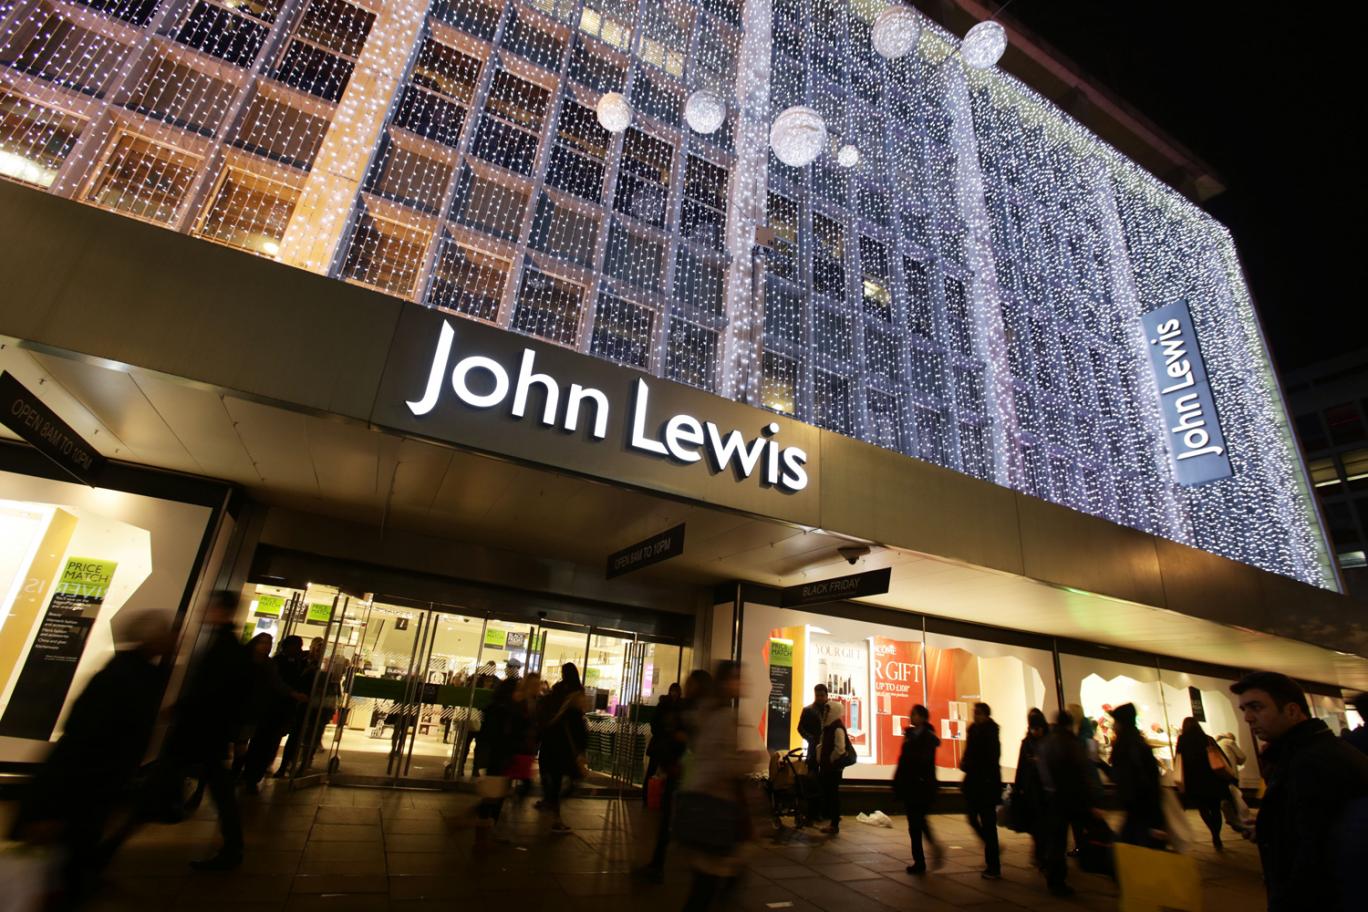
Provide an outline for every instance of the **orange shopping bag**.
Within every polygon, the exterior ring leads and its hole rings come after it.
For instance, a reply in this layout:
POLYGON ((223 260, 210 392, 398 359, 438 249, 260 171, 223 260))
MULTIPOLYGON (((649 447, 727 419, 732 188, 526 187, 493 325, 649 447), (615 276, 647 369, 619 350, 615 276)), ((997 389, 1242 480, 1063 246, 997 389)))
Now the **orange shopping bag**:
POLYGON ((1197 863, 1194 857, 1172 852, 1145 848, 1117 842, 1114 847, 1117 878, 1120 888, 1119 912, 1159 912, 1163 910, 1183 910, 1187 912, 1203 912, 1202 887, 1197 863))

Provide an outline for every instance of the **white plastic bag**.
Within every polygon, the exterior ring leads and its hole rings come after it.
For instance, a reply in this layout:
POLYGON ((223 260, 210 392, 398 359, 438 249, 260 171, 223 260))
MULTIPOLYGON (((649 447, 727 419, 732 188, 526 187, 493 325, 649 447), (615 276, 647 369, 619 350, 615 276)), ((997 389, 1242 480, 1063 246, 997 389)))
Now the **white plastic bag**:
POLYGON ((871 813, 861 813, 857 815, 856 820, 862 823, 874 826, 890 828, 893 826, 892 820, 885 813, 880 810, 876 810, 871 813))

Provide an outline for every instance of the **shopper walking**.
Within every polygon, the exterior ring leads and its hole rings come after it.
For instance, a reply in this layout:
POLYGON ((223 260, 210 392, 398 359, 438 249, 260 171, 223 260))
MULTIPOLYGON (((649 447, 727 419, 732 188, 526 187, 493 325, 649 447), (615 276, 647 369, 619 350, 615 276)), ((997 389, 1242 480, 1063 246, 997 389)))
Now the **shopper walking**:
POLYGON ((239 748, 246 740, 246 747, 241 753, 238 771, 244 789, 250 793, 257 793, 260 782, 273 762, 281 740, 295 707, 308 702, 307 694, 293 690, 281 668, 289 672, 291 663, 302 661, 302 638, 295 636, 285 637, 275 657, 269 657, 271 638, 269 634, 259 634, 248 643, 250 690, 248 720, 239 736, 239 748))
POLYGON ((941 740, 930 728, 928 709, 919 703, 912 708, 893 782, 894 792, 904 805, 907 816, 913 863, 905 868, 908 874, 922 874, 927 870, 924 841, 930 843, 935 868, 939 868, 944 852, 930 830, 927 820, 938 789, 934 756, 941 740))
POLYGON ((1073 728, 1073 719, 1067 711, 1060 711, 1049 733, 1040 744, 1038 762, 1045 796, 1038 840, 1043 850, 1044 869, 1049 890, 1055 896, 1070 896, 1074 891, 1067 883, 1067 841, 1070 828, 1082 833, 1093 808, 1093 799, 1088 780, 1088 757, 1073 728))
POLYGON ((1033 860, 1037 867, 1043 867, 1044 861, 1043 847, 1038 838, 1044 803, 1044 792, 1038 760, 1041 745, 1048 732, 1048 723, 1042 711, 1033 707, 1028 713, 1027 732, 1020 745, 1008 816, 1008 825, 1014 832, 1030 833, 1033 844, 1033 860))
POLYGON ((236 635, 234 624, 238 599, 232 592, 215 592, 206 608, 199 648, 181 693, 167 744, 167 757, 182 767, 197 770, 215 805, 222 838, 221 848, 213 857, 191 863, 197 870, 225 870, 237 867, 242 861, 243 839, 228 754, 234 735, 243 723, 243 698, 250 681, 247 656, 236 635))
POLYGON ((564 663, 561 678, 539 706, 540 751, 539 760, 543 793, 543 807, 553 814, 552 832, 558 834, 570 833, 570 827, 565 824, 561 814, 562 789, 567 778, 578 782, 586 773, 584 758, 587 742, 587 726, 584 713, 584 692, 577 667, 572 663, 564 663))
POLYGON ((506 798, 513 786, 516 758, 527 750, 528 731, 533 723, 527 711, 527 689, 522 687, 509 688, 501 686, 496 688, 485 711, 480 737, 475 749, 475 768, 483 773, 475 786, 481 800, 477 808, 476 849, 487 848, 493 843, 494 828, 498 821, 506 798))
POLYGON ((677 797, 675 837, 688 850, 692 874, 691 887, 683 908, 685 912, 703 912, 719 903, 735 883, 743 868, 743 846, 752 833, 744 792, 744 779, 764 761, 762 751, 742 752, 738 746, 738 720, 734 704, 740 696, 740 665, 730 662, 720 662, 713 677, 696 671, 686 683, 697 683, 693 690, 699 695, 686 713, 690 762, 677 797))
POLYGON ((638 871, 639 875, 651 882, 662 882, 677 794, 683 772, 682 759, 687 748, 688 732, 685 722, 685 713, 692 707, 696 707, 705 696, 711 684, 706 672, 696 671, 687 680, 691 691, 682 695, 678 684, 672 685, 668 694, 669 702, 663 697, 652 723, 652 761, 656 771, 662 774, 664 781, 661 793, 654 849, 650 861, 638 871))
POLYGON ((818 760, 818 774, 824 815, 829 822, 820 832, 834 836, 839 835, 841 818, 840 791, 844 769, 855 760, 845 723, 845 706, 841 703, 829 703, 819 747, 818 760))
POLYGON ((1224 850, 1221 835, 1222 818, 1220 806, 1229 796, 1229 787, 1234 778, 1215 740, 1206 734, 1194 717, 1188 717, 1183 721, 1176 745, 1176 759, 1180 772, 1178 777, 1179 787, 1187 807, 1196 809, 1211 835, 1213 846, 1218 852, 1224 850))
POLYGON ((972 722, 967 732, 960 768, 964 775, 962 786, 970 825, 983 843, 985 866, 981 876, 986 879, 998 879, 1000 875, 1000 860, 996 810, 1001 798, 1003 786, 1001 775, 1001 750, 999 726, 991 717, 991 708, 987 703, 974 703, 972 722))
POLYGON ((1239 786, 1239 774, 1249 758, 1239 744, 1234 733, 1227 732, 1216 736, 1216 743, 1232 773, 1233 780, 1228 784, 1226 798, 1222 801, 1221 808, 1226 823, 1243 837, 1248 839, 1253 837, 1253 829, 1250 812, 1239 786))
POLYGON ((121 648, 89 682, 71 706, 62 734, 24 793, 11 834, 17 841, 53 846, 59 850, 56 909, 77 909, 96 889, 102 871, 117 845, 101 843, 111 818, 130 797, 130 785, 145 756, 167 677, 159 662, 175 643, 170 627, 162 616, 150 612, 114 621, 121 648))
MULTIPOLYGON (((666 694, 660 697, 649 724, 650 738, 646 751, 648 762, 644 782, 649 783, 661 768, 660 751, 670 752, 672 747, 673 732, 679 728, 679 717, 682 694, 679 683, 672 683, 666 694)), ((647 803, 649 795, 649 788, 643 788, 642 803, 647 803)))
POLYGON ((1368 867, 1368 846, 1365 832, 1368 815, 1368 757, 1334 736, 1324 722, 1313 718, 1304 692, 1290 677, 1274 672, 1252 672, 1230 687, 1254 735, 1268 743, 1262 758, 1267 785, 1256 823, 1256 839, 1261 856, 1270 912, 1309 909, 1343 910, 1362 909, 1362 875, 1368 867))
POLYGON ((1114 735, 1110 763, 1111 775, 1116 787, 1117 796, 1125 815, 1119 838, 1123 842, 1144 847, 1159 848, 1164 844, 1164 823, 1159 768, 1153 752, 1136 726, 1137 712, 1134 704, 1126 703, 1109 710, 1113 720, 1114 735))

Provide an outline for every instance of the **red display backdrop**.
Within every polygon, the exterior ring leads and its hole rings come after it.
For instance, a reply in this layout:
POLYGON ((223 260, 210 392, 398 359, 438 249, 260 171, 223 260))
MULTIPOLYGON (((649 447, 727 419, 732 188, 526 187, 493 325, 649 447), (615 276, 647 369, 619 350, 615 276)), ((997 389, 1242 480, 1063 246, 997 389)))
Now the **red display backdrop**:
POLYGON ((925 702, 922 675, 922 643, 876 636, 870 638, 874 662, 875 720, 877 727, 877 763, 882 764, 896 764, 901 748, 904 730, 908 723, 908 717, 912 706, 919 702, 925 702))
POLYGON ((942 740, 936 758, 936 766, 948 770, 957 769, 972 711, 972 703, 981 699, 977 660, 973 654, 958 648, 949 649, 929 648, 927 652, 927 706, 930 713, 932 728, 942 740))

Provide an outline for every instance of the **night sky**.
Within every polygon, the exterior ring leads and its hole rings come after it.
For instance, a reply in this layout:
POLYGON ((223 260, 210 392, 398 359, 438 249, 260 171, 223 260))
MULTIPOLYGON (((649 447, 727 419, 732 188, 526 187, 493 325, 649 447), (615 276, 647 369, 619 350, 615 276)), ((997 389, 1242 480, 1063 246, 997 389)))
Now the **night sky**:
POLYGON ((1016 19, 1207 162, 1229 188, 1204 207, 1232 230, 1278 366, 1284 370, 1368 345, 1368 312, 1356 278, 1368 263, 1362 242, 1364 213, 1361 172, 1364 161, 1364 32, 1365 15, 1353 3, 1335 6, 1124 0, 1012 0, 1003 18, 1016 19))

